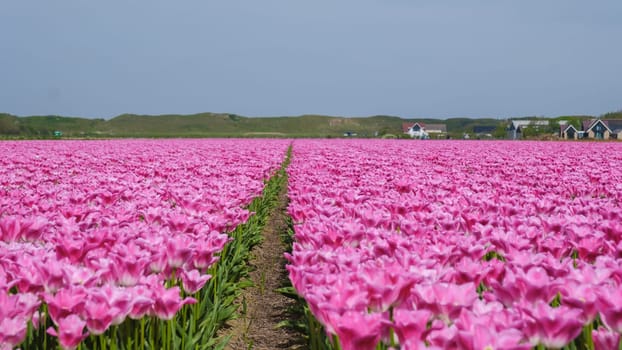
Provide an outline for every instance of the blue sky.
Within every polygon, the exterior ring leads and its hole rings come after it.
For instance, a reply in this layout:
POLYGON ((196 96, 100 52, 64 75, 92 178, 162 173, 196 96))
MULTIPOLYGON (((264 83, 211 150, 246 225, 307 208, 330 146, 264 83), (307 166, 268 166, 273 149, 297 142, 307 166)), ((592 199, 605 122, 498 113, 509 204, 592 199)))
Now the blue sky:
POLYGON ((159 114, 169 113, 228 112, 251 116, 297 115, 310 113, 349 116, 384 114, 408 117, 508 117, 528 115, 600 114, 622 108, 622 20, 622 1, 537 0, 434 0, 320 0, 308 1, 274 0, 173 1, 167 0, 9 0, 0 2, 0 111, 21 115, 50 114, 109 118, 122 113, 159 114))

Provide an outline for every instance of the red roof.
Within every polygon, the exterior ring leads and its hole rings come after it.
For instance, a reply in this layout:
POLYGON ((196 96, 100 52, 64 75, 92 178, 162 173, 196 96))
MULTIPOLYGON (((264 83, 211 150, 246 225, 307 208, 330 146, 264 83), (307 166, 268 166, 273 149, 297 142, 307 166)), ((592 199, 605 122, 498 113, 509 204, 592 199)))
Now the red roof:
POLYGON ((584 120, 582 125, 584 131, 589 131, 598 121, 602 122, 605 127, 611 131, 609 127, 608 122, 607 120, 596 119, 592 119, 590 120, 584 120))

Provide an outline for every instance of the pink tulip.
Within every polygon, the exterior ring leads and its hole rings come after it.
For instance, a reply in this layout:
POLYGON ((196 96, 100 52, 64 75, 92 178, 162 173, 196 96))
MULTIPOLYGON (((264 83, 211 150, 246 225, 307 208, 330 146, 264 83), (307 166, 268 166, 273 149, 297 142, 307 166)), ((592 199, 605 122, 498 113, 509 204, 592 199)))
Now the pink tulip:
POLYGON ((28 241, 35 241, 41 239, 41 236, 47 228, 49 224, 48 219, 42 216, 37 216, 33 217, 26 217, 22 223, 23 226, 21 231, 24 239, 28 241))
POLYGON ((430 285, 416 285, 413 289, 418 307, 429 310, 435 314, 440 316, 447 321, 457 318, 462 308, 467 307, 471 307, 478 296, 476 292, 476 286, 472 283, 467 283, 462 285, 458 285, 441 283, 430 285))
POLYGON ((423 337, 427 330, 427 325, 432 315, 431 311, 423 310, 408 310, 400 308, 396 308, 393 315, 394 321, 394 328, 400 342, 401 343, 405 343, 406 341, 410 341, 414 343, 424 341, 423 337))
POLYGON ((612 330, 619 333, 622 333, 622 290, 618 287, 606 287, 600 289, 599 292, 600 297, 597 302, 601 317, 604 323, 612 330))
POLYGON ((438 322, 433 322, 432 326, 428 335, 425 339, 432 345, 444 349, 458 349, 457 339, 458 333, 458 329, 454 326, 446 326, 443 321, 438 320, 438 322))
POLYGON ((349 311, 341 315, 334 315, 331 321, 335 326, 335 331, 339 338, 339 342, 342 350, 374 350, 381 338, 382 320, 382 315, 376 313, 370 314, 366 314, 355 311, 349 311))
POLYGON ((368 294, 370 301, 368 306, 377 311, 386 311, 389 307, 398 305, 402 303, 410 293, 411 288, 417 281, 415 277, 407 273, 397 264, 380 264, 363 267, 362 271, 359 270, 360 275, 367 287, 368 294))
POLYGON ((471 331, 459 331, 457 337, 458 348, 468 350, 484 350, 488 349, 511 350, 527 350, 532 349, 532 345, 525 341, 523 334, 518 329, 507 329, 500 332, 496 332, 485 325, 481 325, 477 324, 471 331))
POLYGON ((592 330, 592 336, 595 350, 603 350, 618 349, 620 342, 620 333, 610 331, 603 328, 599 328, 598 330, 592 330))
POLYGON ((182 272, 181 277, 183 285, 184 291, 189 294, 193 294, 199 291, 212 276, 208 274, 203 275, 196 270, 192 270, 188 272, 182 272))
POLYGON ((320 306, 322 306, 333 311, 340 313, 351 310, 355 310, 359 311, 365 309, 365 308, 369 301, 367 292, 357 288, 355 284, 349 282, 345 278, 341 277, 336 279, 333 283, 335 290, 326 290, 325 297, 321 302, 320 306))
POLYGON ((35 260, 34 262, 36 267, 38 271, 38 274, 45 288, 46 292, 50 293, 54 293, 60 288, 65 285, 67 277, 62 265, 56 264, 49 260, 41 261, 35 260))
POLYGON ((166 253, 168 266, 173 269, 181 268, 191 257, 192 253, 192 249, 189 247, 191 242, 189 238, 180 235, 172 238, 169 238, 166 244, 166 253))
POLYGON ((85 304, 85 308, 86 320, 86 326, 91 334, 96 335, 102 334, 112 325, 115 314, 111 311, 110 306, 105 302, 97 302, 93 301, 85 304))
POLYGON ((146 258, 135 256, 128 256, 115 259, 115 263, 111 266, 114 280, 121 286, 130 287, 136 285, 145 272, 148 260, 146 258))
POLYGON ((146 315, 150 314, 152 311, 154 303, 153 291, 151 289, 148 284, 146 285, 139 285, 132 288, 127 292, 131 293, 132 307, 129 313, 129 318, 136 320, 140 319, 146 315))
POLYGON ((215 232, 210 232, 207 240, 201 240, 197 242, 192 258, 192 261, 195 268, 200 271, 204 271, 217 261, 220 257, 214 256, 214 253, 221 251, 224 247, 231 239, 228 235, 215 232))
POLYGON ((591 285, 579 285, 572 283, 568 283, 560 286, 563 304, 575 308, 582 310, 587 323, 592 322, 598 313, 598 293, 596 288, 591 285))
POLYGON ((553 308, 544 302, 539 302, 534 305, 524 306, 520 306, 521 310, 526 314, 525 325, 525 332, 532 344, 541 344, 551 348, 561 348, 573 340, 580 334, 585 321, 582 317, 582 310, 562 306, 553 308))
POLYGON ((63 319, 73 314, 82 312, 85 304, 86 292, 83 288, 76 288, 78 287, 70 289, 60 289, 55 295, 45 294, 43 295, 44 299, 48 305, 48 311, 51 318, 54 322, 59 322, 59 320, 63 319))
POLYGON ((48 334, 58 337, 60 345, 67 350, 71 350, 75 349, 81 341, 88 337, 88 333, 84 332, 85 322, 75 315, 70 315, 55 322, 58 326, 58 331, 51 327, 47 331, 48 334))
POLYGON ((161 288, 161 290, 157 291, 157 297, 155 298, 155 302, 153 306, 155 315, 162 320, 170 320, 174 317, 178 310, 185 305, 196 303, 195 298, 186 298, 182 300, 180 296, 180 288, 176 286, 168 289, 161 288))
POLYGON ((16 240, 20 237, 21 233, 21 221, 19 217, 15 216, 6 216, 1 218, 0 219, 0 240, 7 242, 11 242, 16 240))
POLYGON ((0 344, 8 345, 12 348, 18 345, 23 342, 26 336, 28 320, 23 317, 15 317, 13 318, 4 318, 0 319, 0 344))

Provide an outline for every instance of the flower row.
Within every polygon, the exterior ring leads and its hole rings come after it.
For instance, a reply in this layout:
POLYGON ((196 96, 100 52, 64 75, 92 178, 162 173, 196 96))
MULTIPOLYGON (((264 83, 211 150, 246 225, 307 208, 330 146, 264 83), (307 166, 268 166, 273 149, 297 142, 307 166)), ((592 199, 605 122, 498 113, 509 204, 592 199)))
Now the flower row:
POLYGON ((290 214, 294 222, 295 238, 292 255, 288 255, 290 279, 328 333, 337 335, 343 349, 375 349, 378 343, 409 349, 431 348, 454 349, 528 349, 538 345, 556 349, 573 342, 597 349, 617 348, 622 327, 622 145, 591 143, 483 142, 323 141, 296 141, 290 172, 290 214))
POLYGON ((128 318, 139 319, 147 315, 170 321, 184 304, 195 302, 192 297, 209 279, 208 269, 219 259, 217 255, 230 240, 226 233, 245 221, 251 214, 244 207, 262 191, 264 182, 281 164, 288 143, 283 141, 196 140, 124 141, 10 142, 0 143, 0 153, 6 156, 0 159, 0 345, 11 347, 23 342, 30 320, 36 328, 42 317, 50 317, 55 327, 47 331, 56 336, 65 348, 73 348, 88 334, 98 335, 128 318))

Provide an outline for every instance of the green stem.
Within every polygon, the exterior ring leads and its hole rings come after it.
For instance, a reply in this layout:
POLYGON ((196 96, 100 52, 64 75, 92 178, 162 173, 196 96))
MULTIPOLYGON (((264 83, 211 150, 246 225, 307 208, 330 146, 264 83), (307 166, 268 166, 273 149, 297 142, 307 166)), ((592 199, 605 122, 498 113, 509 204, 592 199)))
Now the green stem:
MULTIPOLYGON (((396 347, 395 338, 395 332, 393 326, 391 326, 389 330, 390 340, 390 346, 392 347, 396 347)), ((393 324, 394 318, 393 316, 394 310, 392 305, 389 309, 389 315, 391 323, 393 324)))
POLYGON ((27 326, 27 331, 26 344, 26 348, 29 348, 31 343, 32 343, 33 329, 32 321, 28 321, 27 326))
POLYGON ((572 341, 569 345, 569 347, 568 345, 569 350, 577 350, 577 347, 575 341, 572 341))
POLYGON ((197 304, 196 302, 193 306, 193 319, 192 326, 191 330, 193 335, 196 330, 196 324, 198 320, 198 310, 200 302, 198 298, 198 297, 200 293, 198 293, 197 296, 197 304))
POLYGON ((117 348, 117 330, 118 326, 113 326, 112 332, 112 336, 110 340, 111 342, 111 350, 116 350, 117 348))
POLYGON ((134 350, 138 350, 138 327, 136 327, 133 320, 130 323, 132 329, 133 327, 134 331, 133 339, 129 339, 129 336, 128 339, 128 343, 126 349, 130 349, 133 341, 134 349, 134 350))
POLYGON ((164 322, 166 341, 164 347, 166 350, 170 350, 170 323, 167 321, 162 321, 164 322))
POLYGON ((39 322, 42 327, 42 331, 44 339, 43 340, 43 349, 47 349, 47 321, 48 316, 47 313, 47 305, 43 303, 42 311, 40 314, 40 318, 39 322))
POLYGON ((145 318, 144 316, 140 319, 140 323, 141 333, 140 338, 141 342, 140 343, 142 348, 144 349, 145 335, 145 318))
POLYGON ((151 341, 151 345, 153 349, 157 349, 158 348, 156 342, 156 332, 155 327, 156 319, 152 317, 150 320, 150 331, 151 341))
POLYGON ((176 283, 176 270, 177 269, 173 268, 170 282, 169 287, 171 287, 175 285, 176 283))
POLYGON ((174 317, 173 319, 168 321, 167 324, 167 328, 169 333, 168 338, 169 343, 168 348, 169 350, 173 349, 174 344, 174 340, 173 323, 175 319, 174 317))
POLYGON ((337 350, 341 350, 341 343, 340 345, 339 339, 337 335, 333 335, 333 340, 335 349, 337 350))
POLYGON ((593 323, 591 322, 583 328, 583 333, 587 349, 590 350, 594 350, 594 344, 592 334, 593 327, 593 323))

